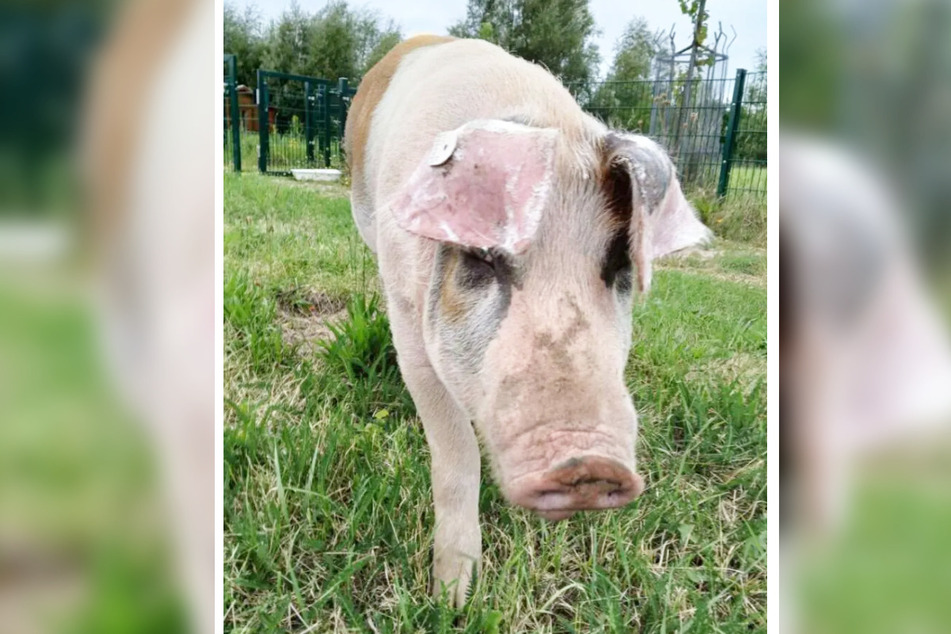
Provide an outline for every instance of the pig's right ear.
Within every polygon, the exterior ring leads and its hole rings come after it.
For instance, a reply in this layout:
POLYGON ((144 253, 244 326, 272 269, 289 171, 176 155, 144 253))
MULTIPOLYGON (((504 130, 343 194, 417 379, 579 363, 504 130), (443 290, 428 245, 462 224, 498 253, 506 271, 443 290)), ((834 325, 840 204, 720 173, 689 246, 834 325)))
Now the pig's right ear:
POLYGON ((683 194, 670 158, 660 146, 643 136, 610 132, 605 139, 604 146, 606 169, 605 186, 610 207, 630 228, 631 256, 638 269, 638 290, 644 293, 650 288, 651 264, 653 259, 685 248, 707 242, 712 236, 712 232, 700 222, 683 194))
POLYGON ((472 248, 498 248, 511 253, 521 253, 531 243, 551 188, 557 129, 536 128, 502 120, 477 120, 451 131, 438 134, 429 152, 415 169, 405 185, 388 205, 400 227, 419 236, 472 248))

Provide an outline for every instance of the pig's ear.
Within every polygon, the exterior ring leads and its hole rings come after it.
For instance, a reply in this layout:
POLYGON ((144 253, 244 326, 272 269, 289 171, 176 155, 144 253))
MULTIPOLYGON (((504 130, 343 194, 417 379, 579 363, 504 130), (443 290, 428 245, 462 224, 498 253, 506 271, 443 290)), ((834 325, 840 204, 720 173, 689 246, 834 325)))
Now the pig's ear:
POLYGON ((650 284, 651 261, 655 258, 692 246, 707 242, 712 236, 710 230, 700 222, 683 194, 670 158, 662 148, 646 137, 612 132, 607 135, 604 143, 607 197, 613 211, 627 222, 629 217, 632 258, 637 266, 639 291, 647 291, 650 284))
POLYGON ((512 253, 522 252, 532 242, 551 187, 554 153, 558 132, 552 128, 541 129, 501 120, 477 120, 437 136, 430 150, 389 205, 399 226, 405 230, 423 237, 473 248, 499 248, 512 253))

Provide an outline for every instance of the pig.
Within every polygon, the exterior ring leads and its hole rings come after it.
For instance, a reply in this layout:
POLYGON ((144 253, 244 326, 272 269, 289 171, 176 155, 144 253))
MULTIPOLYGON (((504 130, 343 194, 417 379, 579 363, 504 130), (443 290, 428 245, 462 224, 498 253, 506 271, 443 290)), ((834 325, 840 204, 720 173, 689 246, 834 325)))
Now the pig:
POLYGON ((83 231, 90 285, 103 359, 119 396, 130 413, 143 424, 156 455, 173 548, 172 561, 178 580, 187 592, 190 631, 202 634, 215 631, 215 328, 215 315, 214 202, 213 101, 198 98, 185 113, 179 108, 181 91, 197 94, 220 79, 220 66, 213 64, 214 44, 209 37, 215 18, 213 5, 191 0, 139 0, 123 6, 94 63, 84 106, 79 152, 85 208, 83 231))
POLYGON ((482 546, 478 514, 481 440, 504 498, 549 520, 563 520, 578 511, 619 508, 634 500, 645 489, 634 460, 638 418, 622 377, 632 339, 631 302, 650 287, 652 259, 706 241, 710 235, 683 196, 671 160, 657 144, 642 136, 613 131, 584 112, 552 74, 487 42, 429 35, 412 38, 397 45, 365 76, 353 100, 345 130, 345 149, 352 179, 352 213, 359 233, 377 257, 401 373, 418 410, 430 451, 435 518, 433 591, 449 590, 452 603, 463 605, 473 575, 479 572, 482 546))
POLYGON ((786 133, 780 145, 781 176, 785 184, 780 191, 780 261, 782 302, 780 338, 782 437, 785 533, 818 539, 833 537, 846 522, 854 469, 870 456, 882 457, 883 452, 936 442, 951 429, 951 341, 917 264, 911 240, 901 220, 909 214, 885 184, 889 180, 844 146, 798 133, 786 133))

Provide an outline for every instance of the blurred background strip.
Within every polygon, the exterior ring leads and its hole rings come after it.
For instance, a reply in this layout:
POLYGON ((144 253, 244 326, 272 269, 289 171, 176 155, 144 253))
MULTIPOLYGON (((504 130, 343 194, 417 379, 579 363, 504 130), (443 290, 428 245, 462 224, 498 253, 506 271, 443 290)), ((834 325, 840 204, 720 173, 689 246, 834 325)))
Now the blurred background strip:
POLYGON ((782 537, 784 632, 942 632, 951 621, 951 412, 951 344, 948 337, 951 302, 951 51, 951 4, 945 0, 860 2, 803 0, 780 5, 780 138, 782 537))
POLYGON ((0 7, 0 237, 0 630, 7 632, 211 632, 213 625, 213 366, 214 361, 213 230, 213 101, 193 98, 180 109, 181 89, 200 95, 215 79, 213 2, 186 0, 138 0, 126 2, 7 3, 0 7))

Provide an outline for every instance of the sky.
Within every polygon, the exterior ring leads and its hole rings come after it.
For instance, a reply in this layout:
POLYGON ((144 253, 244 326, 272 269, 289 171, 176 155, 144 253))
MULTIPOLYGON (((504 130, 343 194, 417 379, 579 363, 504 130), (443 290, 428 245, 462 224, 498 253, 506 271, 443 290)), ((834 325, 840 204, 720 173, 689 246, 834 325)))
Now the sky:
MULTIPOLYGON (((590 5, 596 23, 601 32, 596 40, 601 56, 601 74, 605 74, 613 57, 615 44, 630 20, 638 16, 645 18, 653 30, 674 28, 678 50, 690 44, 691 26, 689 20, 681 14, 677 0, 643 0, 639 1, 591 0, 590 5)), ((766 48, 766 0, 707 0, 707 7, 710 17, 708 24, 708 44, 720 23, 731 40, 735 28, 736 38, 729 50, 728 76, 732 76, 737 68, 756 69, 757 50, 766 48)), ((392 18, 401 28, 405 37, 421 33, 445 34, 449 26, 463 19, 466 12, 466 0, 350 0, 350 6, 370 8, 383 16, 392 18)), ((278 17, 291 4, 291 0, 225 0, 239 8, 255 5, 266 22, 278 17)), ((327 0, 298 0, 299 6, 308 13, 315 12, 327 4, 327 0)))

